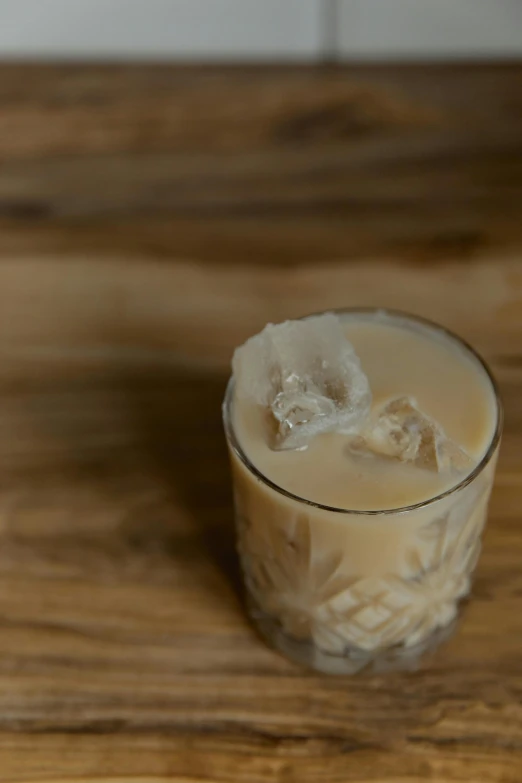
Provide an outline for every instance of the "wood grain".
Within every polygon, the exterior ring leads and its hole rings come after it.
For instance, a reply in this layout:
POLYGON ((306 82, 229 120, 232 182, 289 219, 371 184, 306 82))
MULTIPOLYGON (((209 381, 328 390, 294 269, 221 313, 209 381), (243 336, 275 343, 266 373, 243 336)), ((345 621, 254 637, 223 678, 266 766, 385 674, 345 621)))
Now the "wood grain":
POLYGON ((382 252, 443 258, 454 250, 465 256, 520 240, 522 100, 522 66, 439 66, 334 68, 224 68, 4 66, 0 77, 0 162, 0 250, 11 255, 45 251, 62 258, 83 252, 90 254, 122 253, 125 257, 169 259, 176 256, 210 262, 240 263, 246 258, 261 264, 339 260, 382 252))
POLYGON ((522 766, 522 273, 522 70, 520 66, 328 69, 107 68, 2 66, 0 70, 0 356, 0 781, 179 783, 421 783, 520 783, 522 766), (506 410, 506 430, 489 524, 474 593, 457 636, 417 674, 328 678, 302 671, 265 647, 245 620, 234 543, 228 469, 219 413, 232 348, 264 323, 314 310, 358 303, 400 307, 438 320, 473 342, 490 359, 501 384, 506 410))

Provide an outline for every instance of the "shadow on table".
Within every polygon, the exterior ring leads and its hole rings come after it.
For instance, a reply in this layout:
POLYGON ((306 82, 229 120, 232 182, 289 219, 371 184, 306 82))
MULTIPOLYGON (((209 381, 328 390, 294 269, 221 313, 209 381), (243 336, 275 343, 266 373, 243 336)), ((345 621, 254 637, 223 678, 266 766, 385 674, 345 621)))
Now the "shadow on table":
MULTIPOLYGON (((161 521, 164 528, 171 528, 174 547, 176 539, 176 513, 188 519, 202 549, 232 583, 236 591, 240 591, 240 577, 235 544, 231 483, 227 451, 221 419, 221 406, 228 376, 218 371, 194 369, 180 366, 162 366, 117 373, 117 383, 126 399, 127 411, 144 467, 171 500, 173 519, 161 521)), ((163 529, 161 533, 168 547, 169 529, 163 529)), ((134 520, 133 526, 148 525, 147 520, 134 520)))
POLYGON ((236 553, 229 463, 221 419, 221 408, 228 372, 177 364, 166 351, 121 351, 109 333, 102 335, 103 350, 78 350, 74 353, 53 351, 41 361, 37 353, 30 361, 23 354, 2 387, 3 403, 0 407, 0 424, 5 437, 0 445, 0 458, 4 479, 4 498, 9 498, 9 519, 0 519, 24 567, 52 568, 98 580, 168 583, 190 580, 199 584, 209 601, 222 602, 219 588, 222 577, 240 594, 240 577, 236 553))

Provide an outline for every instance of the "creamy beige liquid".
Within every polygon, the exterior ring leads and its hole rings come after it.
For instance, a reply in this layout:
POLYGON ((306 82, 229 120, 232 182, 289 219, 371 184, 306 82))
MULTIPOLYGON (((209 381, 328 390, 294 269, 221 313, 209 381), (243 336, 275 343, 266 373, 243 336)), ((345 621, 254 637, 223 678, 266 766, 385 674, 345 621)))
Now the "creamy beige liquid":
POLYGON ((459 600, 469 593, 471 576, 477 561, 497 455, 489 450, 492 442, 498 443, 499 409, 492 383, 479 361, 459 343, 440 331, 403 318, 377 313, 369 315, 352 314, 346 320, 346 334, 356 350, 370 382, 375 407, 400 394, 415 397, 420 410, 437 421, 451 439, 468 452, 477 465, 488 452, 489 459, 472 481, 442 497, 436 497, 463 478, 439 474, 391 459, 370 459, 351 456, 346 448, 347 436, 332 433, 315 437, 305 451, 272 451, 268 445, 263 412, 253 406, 228 398, 225 419, 231 446, 239 550, 253 614, 263 633, 283 652, 324 672, 350 673, 368 664, 379 666, 399 661, 413 666, 421 653, 452 626, 459 600), (272 483, 275 488, 253 472, 240 452, 272 483), (403 512, 400 508, 435 498, 429 503, 403 512), (305 498, 323 506, 310 505, 297 499, 305 498), (297 498, 281 493, 280 486, 297 498))
MULTIPOLYGON (((360 317, 356 320, 346 320, 346 334, 359 356, 372 390, 374 408, 380 407, 387 399, 404 395, 413 396, 423 412, 441 424, 447 434, 478 463, 490 443, 496 424, 495 396, 489 379, 478 361, 441 333, 439 337, 419 327, 415 329, 397 323, 364 319, 360 317)), ((234 429, 244 452, 261 473, 278 485, 298 496, 326 505, 355 510, 376 510, 403 507, 435 496, 454 485, 455 477, 450 474, 442 475, 397 461, 387 460, 360 460, 347 450, 347 436, 333 433, 316 436, 305 451, 276 451, 269 449, 264 412, 259 406, 242 402, 234 407, 234 429)))

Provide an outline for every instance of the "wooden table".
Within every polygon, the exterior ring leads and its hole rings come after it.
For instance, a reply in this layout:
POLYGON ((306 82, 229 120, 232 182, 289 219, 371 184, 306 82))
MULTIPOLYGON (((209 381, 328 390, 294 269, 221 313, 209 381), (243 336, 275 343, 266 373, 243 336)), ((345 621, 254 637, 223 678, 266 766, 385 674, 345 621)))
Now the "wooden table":
POLYGON ((3 66, 0 70, 0 477, 0 781, 164 781, 222 783, 420 783, 521 783, 522 764, 522 66, 329 69, 3 66), (244 618, 234 545, 228 469, 219 408, 233 347, 265 323, 324 308, 370 303, 403 308, 439 320, 468 339, 489 358, 502 385, 507 427, 475 594, 457 635, 417 674, 330 679, 303 671, 264 646, 244 618))

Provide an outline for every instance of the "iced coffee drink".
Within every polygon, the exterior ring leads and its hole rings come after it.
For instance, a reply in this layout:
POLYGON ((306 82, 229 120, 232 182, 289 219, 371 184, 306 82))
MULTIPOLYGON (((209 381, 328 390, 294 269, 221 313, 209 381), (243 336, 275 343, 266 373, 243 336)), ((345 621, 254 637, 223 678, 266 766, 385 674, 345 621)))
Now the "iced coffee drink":
POLYGON ((364 310, 325 314, 269 326, 237 349, 223 409, 232 464, 239 550, 251 614, 264 636, 284 653, 323 672, 352 673, 368 665, 378 669, 415 667, 421 655, 451 633, 461 600, 468 595, 481 544, 501 431, 501 408, 493 379, 481 359, 459 339, 433 324, 397 313, 364 310))

